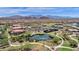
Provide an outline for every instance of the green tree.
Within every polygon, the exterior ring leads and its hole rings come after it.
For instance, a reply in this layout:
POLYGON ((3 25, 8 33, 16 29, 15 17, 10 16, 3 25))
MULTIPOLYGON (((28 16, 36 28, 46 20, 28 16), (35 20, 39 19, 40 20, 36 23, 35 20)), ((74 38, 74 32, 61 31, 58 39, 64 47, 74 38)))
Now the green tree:
POLYGON ((5 48, 5 47, 9 46, 8 39, 6 38, 2 39, 0 39, 0 44, 1 48, 5 48))
POLYGON ((68 42, 70 42, 70 46, 73 48, 76 48, 77 47, 77 43, 75 41, 71 40, 68 42))
POLYGON ((31 35, 29 34, 28 34, 24 37, 26 37, 26 41, 30 41, 30 39, 31 35))
POLYGON ((20 50, 21 48, 21 51, 30 51, 32 49, 32 45, 31 44, 28 44, 21 46, 20 50))

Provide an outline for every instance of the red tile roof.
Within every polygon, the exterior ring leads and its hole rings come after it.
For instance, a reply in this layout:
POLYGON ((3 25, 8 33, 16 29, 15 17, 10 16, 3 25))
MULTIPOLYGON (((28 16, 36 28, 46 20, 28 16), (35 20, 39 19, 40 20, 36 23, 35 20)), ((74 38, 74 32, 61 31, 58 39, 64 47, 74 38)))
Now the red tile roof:
POLYGON ((10 32, 15 33, 24 32, 26 30, 20 29, 18 30, 13 30, 10 32))

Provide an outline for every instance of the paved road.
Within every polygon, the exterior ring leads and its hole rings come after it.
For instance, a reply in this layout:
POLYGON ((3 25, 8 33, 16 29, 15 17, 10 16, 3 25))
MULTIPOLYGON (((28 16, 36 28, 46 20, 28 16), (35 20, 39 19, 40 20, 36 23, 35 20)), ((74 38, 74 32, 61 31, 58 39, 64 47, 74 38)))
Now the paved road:
POLYGON ((76 42, 77 42, 78 46, 77 48, 79 48, 79 43, 77 39, 72 38, 71 34, 69 37, 76 42))
POLYGON ((62 46, 64 42, 63 38, 57 35, 52 34, 52 35, 57 37, 61 39, 61 43, 58 45, 53 47, 54 51, 58 48, 62 46))
MULTIPOLYGON (((29 42, 29 44, 35 44, 42 45, 47 48, 51 51, 54 51, 55 50, 60 47, 71 49, 73 49, 73 48, 62 46, 64 42, 63 38, 61 38, 61 37, 57 35, 55 36, 61 39, 61 43, 57 46, 54 47, 54 50, 49 46, 38 42, 29 42)), ((11 47, 12 46, 21 46, 19 45, 14 45, 10 43, 12 42, 8 41, 11 47)), ((72 38, 72 40, 76 41, 78 44, 78 41, 70 36, 68 37, 72 38)), ((24 45, 24 44, 23 43, 23 45, 24 45)), ((79 47, 79 44, 78 45, 79 47)))
MULTIPOLYGON (((47 48, 51 51, 55 51, 49 46, 41 43, 35 42, 29 42, 29 44, 31 44, 42 45, 46 48, 47 48)), ((20 45, 15 45, 13 44, 9 41, 8 41, 10 46, 22 46, 19 44, 20 45)), ((26 43, 22 44, 25 45, 25 44, 26 43)))
POLYGON ((61 46, 61 48, 65 48, 74 50, 74 48, 63 46, 61 46))
POLYGON ((57 46, 54 47, 54 51, 55 50, 63 45, 64 41, 63 38, 59 37, 61 36, 56 35, 57 37, 61 39, 61 43, 57 46))
POLYGON ((42 45, 47 48, 51 51, 55 51, 49 46, 41 43, 35 42, 29 44, 37 44, 42 45))
POLYGON ((72 38, 71 34, 69 37, 76 42, 77 42, 78 46, 77 49, 79 49, 79 43, 77 39, 72 38))
POLYGON ((78 40, 71 37, 73 36, 69 35, 69 37, 73 40, 78 43, 78 40))
MULTIPOLYGON (((59 45, 54 47, 54 51, 55 50, 60 47, 63 48, 73 49, 74 51, 75 48, 68 47, 64 46, 62 46, 64 42, 64 40, 60 37, 57 35, 56 36, 60 38, 61 38, 62 41, 60 45, 59 43, 59 45)), ((78 40, 77 40, 71 37, 73 36, 69 35, 70 38, 76 42, 77 42, 78 46, 77 48, 79 48, 79 45, 78 40)))

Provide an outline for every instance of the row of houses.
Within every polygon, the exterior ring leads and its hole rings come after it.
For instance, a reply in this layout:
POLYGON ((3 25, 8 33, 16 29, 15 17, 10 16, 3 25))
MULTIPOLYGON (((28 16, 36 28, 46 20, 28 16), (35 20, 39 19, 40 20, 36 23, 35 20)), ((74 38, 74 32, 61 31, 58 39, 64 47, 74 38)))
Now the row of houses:
POLYGON ((25 27, 22 27, 22 26, 18 24, 15 24, 11 27, 10 34, 19 34, 25 32, 25 27))
POLYGON ((33 32, 47 32, 45 33, 52 32, 60 30, 58 29, 62 29, 64 28, 60 25, 55 26, 51 27, 53 26, 49 26, 45 25, 47 26, 39 25, 35 25, 31 26, 33 25, 25 26, 25 27, 21 25, 17 24, 15 24, 11 26, 11 30, 10 33, 13 34, 17 34, 22 33, 26 31, 30 32, 28 31, 33 32))
POLYGON ((68 29, 67 31, 73 35, 74 36, 79 36, 79 30, 77 29, 68 29))

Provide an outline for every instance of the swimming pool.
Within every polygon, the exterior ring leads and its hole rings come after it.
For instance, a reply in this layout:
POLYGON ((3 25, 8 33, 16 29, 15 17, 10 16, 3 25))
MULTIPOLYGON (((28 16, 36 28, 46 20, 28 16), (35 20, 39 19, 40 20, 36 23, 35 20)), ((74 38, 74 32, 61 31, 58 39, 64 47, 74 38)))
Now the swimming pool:
POLYGON ((54 37, 47 34, 35 34, 31 36, 30 39, 33 40, 39 40, 40 41, 49 40, 53 38, 54 37))

